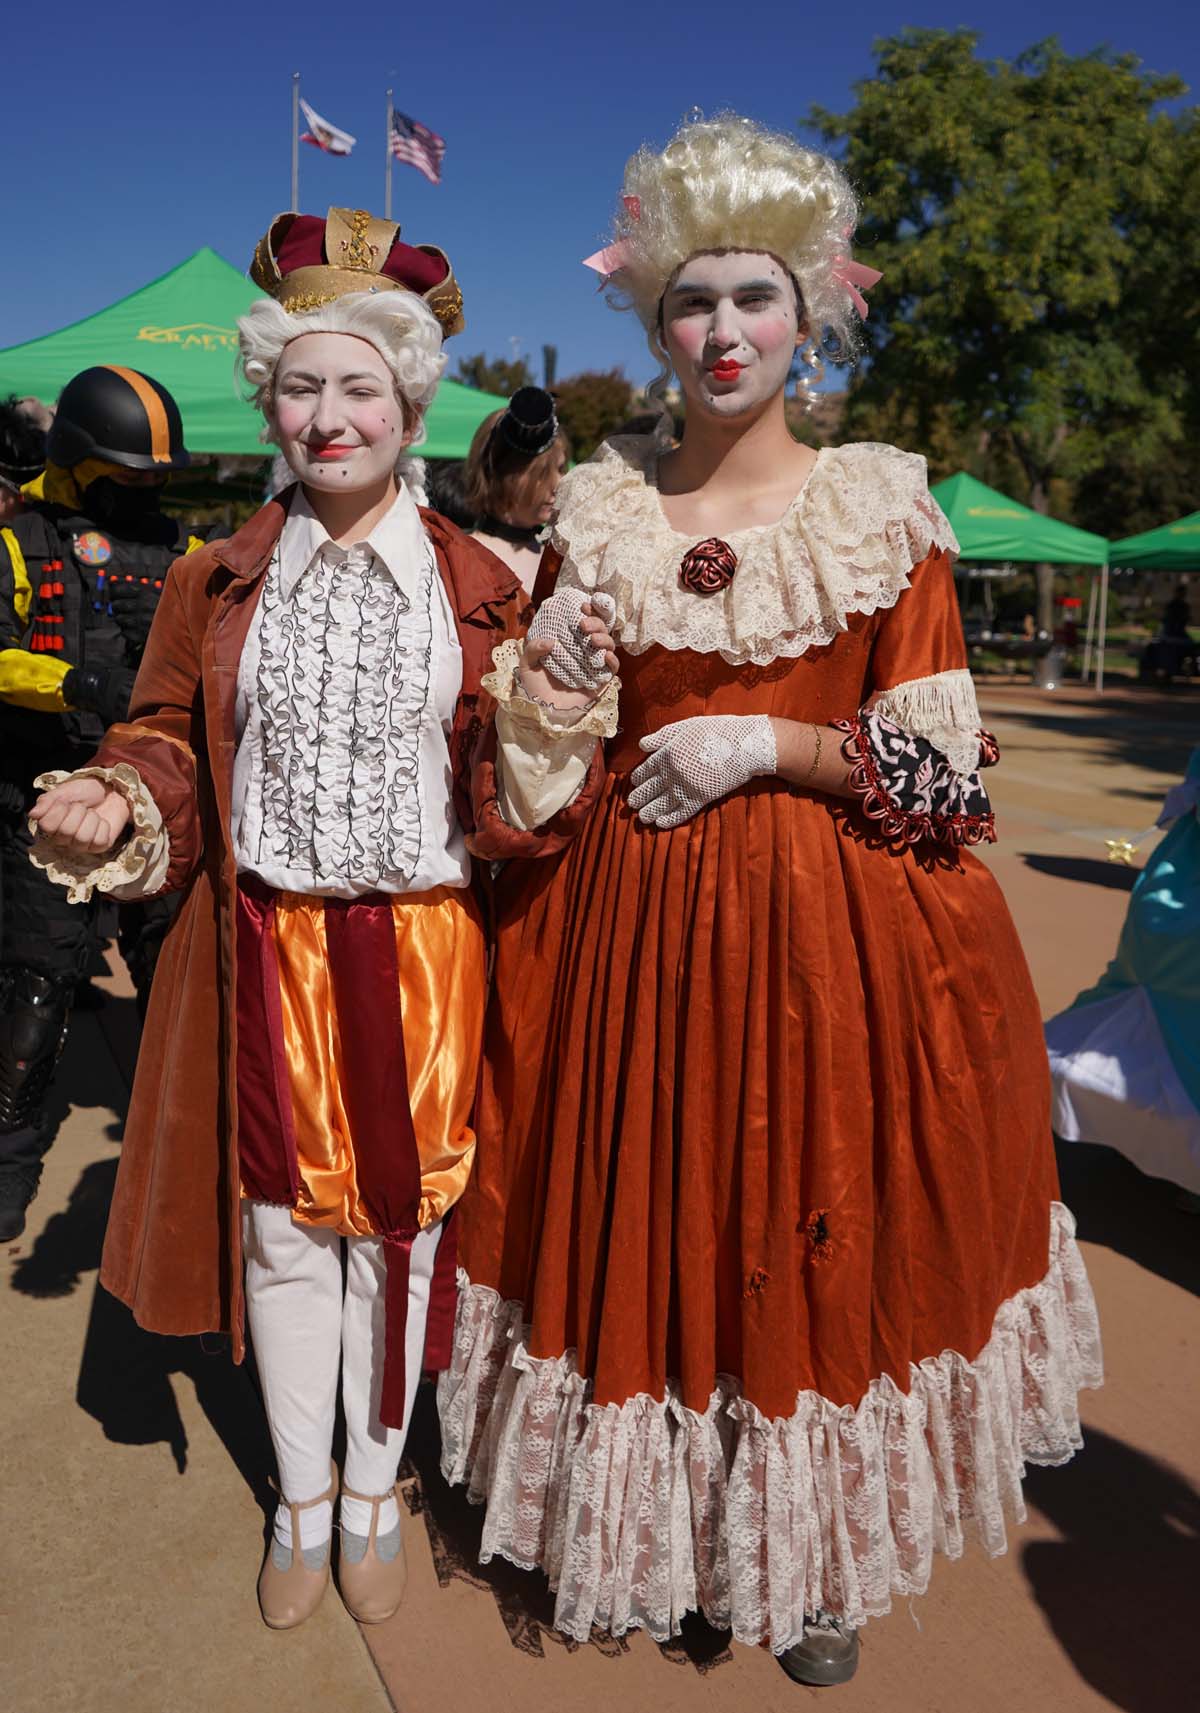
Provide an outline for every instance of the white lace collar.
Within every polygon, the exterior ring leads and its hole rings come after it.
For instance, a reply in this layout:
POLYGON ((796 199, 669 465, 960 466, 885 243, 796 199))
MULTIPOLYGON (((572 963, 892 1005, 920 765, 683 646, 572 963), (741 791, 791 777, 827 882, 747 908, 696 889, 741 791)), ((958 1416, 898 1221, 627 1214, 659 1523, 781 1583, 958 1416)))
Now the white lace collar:
POLYGON ((732 664, 764 664, 830 643, 847 625, 848 615, 892 607, 908 584, 910 571, 936 547, 958 552, 948 520, 928 492, 924 458, 886 445, 865 442, 821 451, 807 482, 778 522, 737 531, 726 538, 739 562, 730 585, 714 595, 697 595, 679 583, 679 565, 692 540, 671 528, 662 510, 655 479, 660 445, 651 435, 612 438, 562 482, 552 542, 563 556, 562 581, 578 588, 604 590, 616 603, 615 633, 623 650, 638 655, 654 645, 717 654, 732 664))

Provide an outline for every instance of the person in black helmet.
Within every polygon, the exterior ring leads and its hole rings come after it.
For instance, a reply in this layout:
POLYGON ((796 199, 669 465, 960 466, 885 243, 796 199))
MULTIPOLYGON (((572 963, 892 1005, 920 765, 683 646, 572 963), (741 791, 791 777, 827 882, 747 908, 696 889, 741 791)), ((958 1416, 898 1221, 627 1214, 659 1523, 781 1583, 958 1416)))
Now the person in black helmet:
MULTIPOLYGON (((29 862, 26 812, 34 800, 33 779, 48 768, 74 768, 88 757, 107 726, 126 717, 134 677, 170 563, 200 542, 160 509, 168 473, 189 464, 178 406, 162 384, 132 369, 100 365, 77 374, 64 388, 45 443, 45 474, 22 488, 27 508, 0 525, 0 1242, 19 1236, 40 1177, 47 1139, 43 1106, 55 1062, 65 1040, 72 999, 100 944, 97 906, 74 905, 29 862)), ((120 944, 144 1008, 158 948, 172 913, 167 903, 119 907, 120 944)))

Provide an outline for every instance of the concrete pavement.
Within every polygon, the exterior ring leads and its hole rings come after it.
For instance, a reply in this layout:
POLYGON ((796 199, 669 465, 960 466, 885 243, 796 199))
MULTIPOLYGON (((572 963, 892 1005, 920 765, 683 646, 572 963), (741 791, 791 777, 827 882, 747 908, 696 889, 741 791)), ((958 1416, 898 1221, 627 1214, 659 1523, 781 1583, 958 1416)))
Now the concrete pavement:
MULTIPOLYGON (((370 1713, 393 1705, 404 1713, 527 1713, 622 1705, 623 1713, 717 1713, 722 1708, 782 1713, 823 1695, 846 1713, 1100 1713, 1179 1713, 1195 1700, 1190 1654, 1197 1564, 1197 1223, 1172 1194, 1099 1149, 1064 1149, 1064 1197, 1075 1209, 1104 1324, 1108 1385, 1083 1399, 1088 1446, 1070 1467, 1031 1475, 1029 1522, 1013 1529, 1006 1557, 937 1564, 930 1594, 866 1628, 859 1677, 839 1691, 806 1691, 788 1683, 767 1654, 733 1646, 695 1622, 678 1645, 661 1649, 640 1635, 577 1647, 552 1632, 544 1582, 506 1566, 475 1564, 478 1517, 436 1475, 436 1433, 429 1397, 421 1399, 406 1478, 410 1597, 391 1623, 360 1632, 333 1594, 303 1630, 276 1636, 261 1626, 252 1592, 264 1530, 269 1454, 248 1375, 197 1341, 148 1338, 95 1286, 100 1240, 115 1167, 135 1025, 126 983, 113 977, 104 1010, 79 1013, 57 1083, 65 1113, 26 1236, 0 1255, 0 1412, 5 1478, 0 1705, 9 1713, 191 1713, 220 1707, 238 1713, 370 1713)), ((1047 697, 1016 687, 984 693, 985 716, 1002 744, 1002 766, 989 776, 1003 842, 987 852, 1019 925, 1046 1015, 1095 978, 1115 943, 1133 873, 1107 864, 1104 840, 1146 828, 1199 732, 1193 700, 1058 693, 1047 697)))

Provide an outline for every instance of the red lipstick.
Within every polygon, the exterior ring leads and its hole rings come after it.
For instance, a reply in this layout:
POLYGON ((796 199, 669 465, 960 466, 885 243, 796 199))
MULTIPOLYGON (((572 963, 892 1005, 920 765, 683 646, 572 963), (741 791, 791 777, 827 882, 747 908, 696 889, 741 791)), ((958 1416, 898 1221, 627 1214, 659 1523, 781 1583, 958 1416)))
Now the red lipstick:
POLYGON ((725 358, 712 365, 711 372, 714 377, 721 381, 728 381, 735 380, 741 371, 742 365, 731 359, 725 358))
POLYGON ((357 448, 344 444, 335 444, 312 450, 312 456, 318 460, 334 461, 342 459, 350 455, 357 448))

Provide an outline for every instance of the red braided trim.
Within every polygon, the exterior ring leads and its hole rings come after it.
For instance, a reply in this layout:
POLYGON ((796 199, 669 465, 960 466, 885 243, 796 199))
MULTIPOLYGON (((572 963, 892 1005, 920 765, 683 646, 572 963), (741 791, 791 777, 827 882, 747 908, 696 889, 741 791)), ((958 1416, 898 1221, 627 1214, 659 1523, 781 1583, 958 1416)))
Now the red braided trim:
POLYGON ((926 837, 955 846, 997 842, 993 812, 984 815, 942 815, 905 810, 894 803, 883 784, 861 722, 857 716, 849 720, 831 722, 834 728, 848 733, 841 746, 843 757, 852 764, 849 783, 861 800, 862 810, 878 827, 886 839, 913 846, 926 837))

